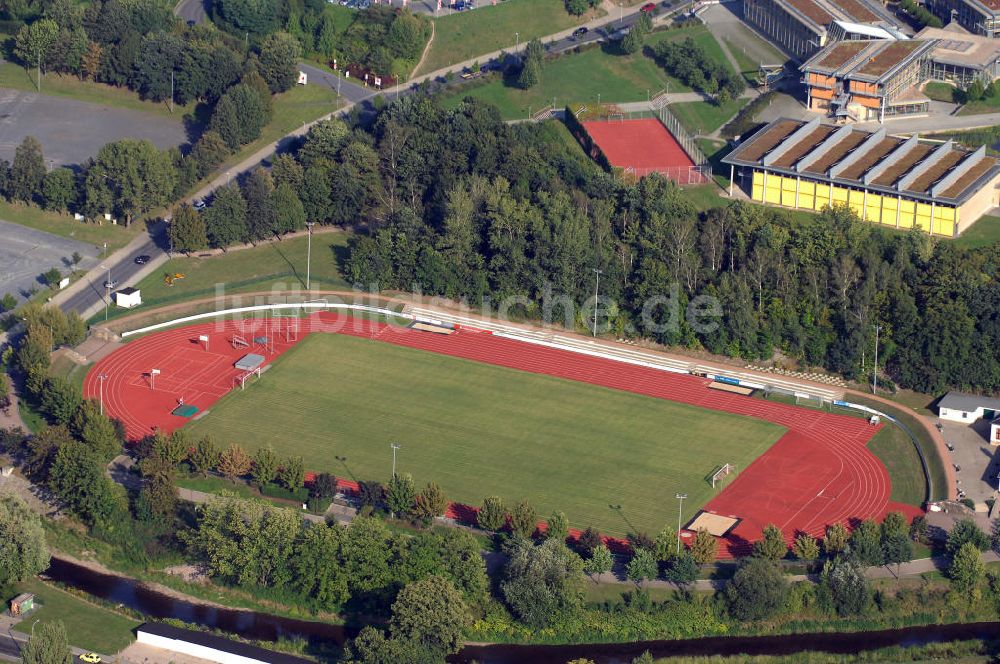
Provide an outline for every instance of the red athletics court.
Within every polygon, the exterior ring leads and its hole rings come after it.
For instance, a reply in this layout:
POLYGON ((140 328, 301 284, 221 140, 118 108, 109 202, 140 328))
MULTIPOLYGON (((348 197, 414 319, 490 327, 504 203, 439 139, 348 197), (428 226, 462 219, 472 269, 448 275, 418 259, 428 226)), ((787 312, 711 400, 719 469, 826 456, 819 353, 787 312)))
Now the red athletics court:
POLYGON ((694 163, 667 128, 656 118, 640 119, 615 119, 599 121, 583 121, 582 125, 613 166, 641 176, 656 172, 676 181, 681 184, 701 184, 707 180, 696 168, 694 163))
MULTIPOLYGON (((708 388, 709 380, 572 352, 464 329, 449 335, 431 334, 325 311, 302 320, 295 334, 288 333, 288 324, 257 320, 251 323, 274 336, 273 347, 254 347, 249 352, 260 352, 268 363, 310 332, 347 334, 524 371, 555 376, 682 403, 766 420, 785 427, 789 431, 747 468, 742 468, 703 509, 739 521, 724 537, 719 557, 726 558, 745 553, 766 524, 779 526, 790 543, 799 532, 820 537, 829 523, 842 522, 852 525, 865 518, 881 519, 889 511, 901 511, 909 518, 922 513, 917 507, 891 502, 889 473, 866 445, 880 427, 871 426, 866 419, 756 399, 708 388)), ((239 321, 200 324, 153 333, 132 341, 94 365, 84 382, 84 395, 96 399, 100 389, 99 375, 104 374, 105 412, 124 421, 131 441, 147 435, 157 428, 169 433, 190 420, 171 414, 180 398, 204 412, 230 389, 240 389, 235 362, 249 351, 229 344, 231 336, 245 330, 239 321), (152 390, 148 374, 153 367, 162 369, 152 390), (208 351, 198 339, 205 334, 210 338, 208 351)), ((450 514, 472 513, 467 506, 452 505, 450 514)), ((677 506, 663 505, 665 523, 677 506)))

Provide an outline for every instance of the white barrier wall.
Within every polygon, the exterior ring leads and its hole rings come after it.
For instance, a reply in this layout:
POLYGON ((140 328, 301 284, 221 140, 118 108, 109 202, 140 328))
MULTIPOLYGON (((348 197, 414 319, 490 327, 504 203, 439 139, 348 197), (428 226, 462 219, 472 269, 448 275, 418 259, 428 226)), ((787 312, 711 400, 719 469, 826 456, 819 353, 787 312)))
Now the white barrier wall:
POLYGON ((213 662, 217 662, 221 664, 269 664, 264 660, 249 658, 181 640, 166 637, 148 633, 140 629, 137 633, 137 642, 149 645, 158 648, 188 655, 213 662))

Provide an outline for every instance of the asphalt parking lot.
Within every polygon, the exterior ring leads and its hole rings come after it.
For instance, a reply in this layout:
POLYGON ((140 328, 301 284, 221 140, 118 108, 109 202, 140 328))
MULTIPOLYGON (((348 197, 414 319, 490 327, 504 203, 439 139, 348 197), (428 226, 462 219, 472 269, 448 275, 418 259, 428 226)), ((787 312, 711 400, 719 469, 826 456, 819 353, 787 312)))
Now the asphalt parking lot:
POLYGON ((956 472, 959 490, 965 490, 967 497, 980 504, 993 495, 997 488, 997 474, 1000 469, 1000 454, 994 461, 994 453, 997 448, 992 448, 988 442, 990 423, 984 420, 979 420, 971 425, 954 422, 939 420, 942 426, 942 433, 946 442, 955 448, 949 452, 950 458, 945 460, 962 469, 956 472))
POLYGON ((34 136, 41 142, 47 167, 78 164, 95 155, 104 144, 123 138, 149 139, 162 150, 187 142, 187 134, 179 114, 175 121, 137 111, 103 106, 61 97, 49 96, 0 87, 0 159, 13 160, 16 148, 26 136, 34 136))
POLYGON ((72 254, 77 251, 83 258, 78 265, 78 269, 89 269, 100 263, 100 250, 93 245, 60 237, 0 220, 0 296, 8 292, 22 302, 28 297, 31 289, 41 287, 40 275, 54 267, 59 268, 65 275, 70 271, 72 254))

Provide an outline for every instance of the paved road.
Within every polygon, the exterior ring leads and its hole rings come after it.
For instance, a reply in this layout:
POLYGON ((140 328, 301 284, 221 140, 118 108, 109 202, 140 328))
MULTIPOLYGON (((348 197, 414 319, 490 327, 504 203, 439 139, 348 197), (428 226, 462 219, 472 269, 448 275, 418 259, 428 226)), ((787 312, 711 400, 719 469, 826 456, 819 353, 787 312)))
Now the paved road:
POLYGON ((67 274, 72 267, 71 257, 75 251, 83 258, 77 267, 88 271, 99 263, 100 250, 93 245, 57 236, 20 225, 0 220, 0 296, 8 292, 20 302, 26 301, 31 289, 41 287, 40 275, 54 267, 67 274))
MULTIPOLYGON (((119 282, 119 287, 135 284, 139 279, 155 270, 168 259, 164 228, 158 228, 156 239, 146 234, 137 238, 103 262, 104 268, 92 270, 82 283, 53 301, 65 311, 76 311, 86 318, 99 312, 105 299, 102 286, 110 266, 112 278, 119 282), (148 253, 152 258, 149 264, 140 267, 134 264, 134 256, 148 253)), ((230 174, 237 176, 255 169, 276 152, 283 150, 297 138, 306 134, 311 126, 332 116, 345 114, 358 104, 364 104, 378 92, 372 90, 354 85, 348 88, 345 80, 341 85, 341 93, 349 103, 344 108, 300 127, 278 141, 264 147, 243 161, 217 174, 216 178, 188 199, 206 198, 218 187, 232 181, 230 174)), ((573 27, 551 36, 548 52, 559 52, 583 43, 605 39, 636 21, 639 5, 631 8, 621 9, 618 19, 605 17, 587 23, 590 32, 578 40, 572 37, 573 27)), ((413 93, 419 83, 425 80, 443 80, 447 71, 460 71, 476 62, 482 64, 498 57, 504 50, 484 54, 444 69, 427 74, 380 93, 389 96, 400 96, 413 93)), ((336 86, 336 77, 317 68, 306 65, 302 68, 321 85, 336 86)), ((690 3, 681 1, 671 12, 678 12, 690 3)), ((174 10, 180 12, 185 4, 196 0, 183 0, 174 10)), ((456 77, 452 84, 460 83, 461 79, 456 77)))
MULTIPOLYGON (((100 148, 107 143, 125 138, 147 139, 163 150, 188 142, 188 136, 179 112, 175 120, 158 116, 153 118, 146 112, 112 107, 60 97, 0 87, 0 159, 13 160, 16 148, 26 136, 35 136, 42 145, 47 167, 79 164, 94 156, 100 148)), ((44 77, 41 90, 45 91, 44 77)))
POLYGON ((103 285, 109 274, 111 278, 119 283, 119 287, 135 283, 144 275, 167 259, 167 242, 164 223, 153 226, 153 231, 139 236, 125 248, 102 261, 83 279, 85 283, 81 286, 77 286, 74 293, 58 304, 64 312, 75 311, 85 318, 93 314, 93 310, 103 305, 106 297, 106 291, 103 285), (147 265, 137 265, 134 258, 141 255, 148 255, 158 260, 147 265))
POLYGON ((350 79, 346 79, 304 62, 299 64, 299 69, 307 74, 308 85, 324 86, 339 92, 342 97, 352 103, 357 103, 374 96, 378 91, 354 82, 350 79))
POLYGON ((187 23, 202 23, 208 21, 208 16, 205 7, 205 0, 182 0, 174 7, 174 13, 187 23))

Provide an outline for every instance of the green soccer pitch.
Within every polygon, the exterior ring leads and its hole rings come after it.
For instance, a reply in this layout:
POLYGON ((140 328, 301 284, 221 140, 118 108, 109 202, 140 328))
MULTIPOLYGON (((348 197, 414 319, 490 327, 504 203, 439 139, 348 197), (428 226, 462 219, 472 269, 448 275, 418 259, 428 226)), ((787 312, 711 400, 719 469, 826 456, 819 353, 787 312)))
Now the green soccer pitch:
POLYGON ((684 504, 686 520, 715 494, 706 476, 725 462, 744 469, 783 434, 785 429, 771 423, 548 376, 538 375, 346 335, 311 334, 277 360, 258 382, 225 396, 206 416, 186 427, 192 438, 210 434, 221 447, 235 441, 251 452, 270 443, 281 456, 301 454, 308 470, 331 472, 348 479, 388 481, 393 458, 389 443, 398 442, 397 472, 412 474, 418 489, 431 480, 441 485, 449 500, 479 506, 486 495, 501 495, 509 506, 526 497, 544 519, 555 509, 566 513, 573 528, 597 527, 604 534, 622 536, 639 530, 654 533, 667 524, 676 524, 678 490, 690 494, 684 504))

